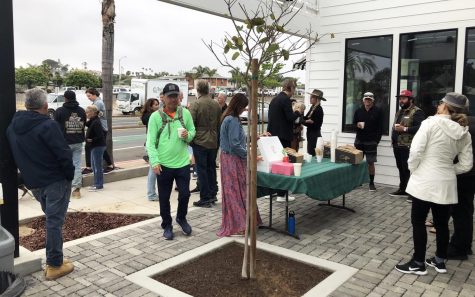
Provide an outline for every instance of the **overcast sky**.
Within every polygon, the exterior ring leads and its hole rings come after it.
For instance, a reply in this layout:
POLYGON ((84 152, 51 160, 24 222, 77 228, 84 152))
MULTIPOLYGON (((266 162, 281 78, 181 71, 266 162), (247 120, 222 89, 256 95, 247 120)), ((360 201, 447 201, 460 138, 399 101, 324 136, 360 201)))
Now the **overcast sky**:
MULTIPOLYGON (((198 65, 207 66, 218 69, 219 74, 229 76, 228 69, 220 66, 214 57, 201 41, 201 39, 218 41, 223 38, 226 31, 233 32, 231 21, 223 18, 153 0, 116 0, 115 49, 114 72, 118 73, 119 57, 127 56, 120 61, 124 71, 142 71, 142 67, 151 68, 156 72, 165 71, 176 74, 180 71, 187 71, 198 65)), ((100 0, 14 0, 13 5, 14 11, 15 59, 16 67, 37 64, 46 59, 61 60, 61 62, 75 68, 83 68, 82 63, 87 61, 88 69, 101 70, 101 39, 102 29, 100 0)), ((298 77, 303 84, 305 72, 300 70, 287 75, 298 77)))

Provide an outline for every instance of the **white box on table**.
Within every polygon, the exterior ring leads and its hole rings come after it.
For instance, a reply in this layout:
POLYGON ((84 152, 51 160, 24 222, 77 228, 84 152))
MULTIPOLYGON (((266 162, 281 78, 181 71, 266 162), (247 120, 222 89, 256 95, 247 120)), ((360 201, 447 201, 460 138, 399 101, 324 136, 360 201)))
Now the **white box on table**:
POLYGON ((283 157, 283 147, 281 143, 278 138, 279 137, 273 136, 268 137, 263 137, 259 138, 258 143, 258 148, 262 156, 263 160, 257 162, 257 171, 262 172, 271 173, 271 167, 273 162, 277 162, 282 161, 283 157))

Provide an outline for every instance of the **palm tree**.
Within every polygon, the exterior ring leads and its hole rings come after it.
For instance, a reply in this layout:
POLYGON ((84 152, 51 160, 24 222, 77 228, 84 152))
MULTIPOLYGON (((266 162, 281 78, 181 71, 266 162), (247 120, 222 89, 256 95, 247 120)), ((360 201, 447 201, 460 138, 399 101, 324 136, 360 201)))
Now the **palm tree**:
POLYGON ((237 66, 236 68, 229 71, 229 72, 231 75, 231 77, 230 82, 234 84, 238 88, 240 88, 242 83, 242 76, 241 71, 237 66))
POLYGON ((115 0, 102 0, 102 23, 103 27, 102 40, 102 92, 107 115, 107 122, 109 129, 106 140, 108 152, 113 164, 112 123, 112 103, 113 68, 114 46, 114 22, 116 14, 115 13, 115 0))

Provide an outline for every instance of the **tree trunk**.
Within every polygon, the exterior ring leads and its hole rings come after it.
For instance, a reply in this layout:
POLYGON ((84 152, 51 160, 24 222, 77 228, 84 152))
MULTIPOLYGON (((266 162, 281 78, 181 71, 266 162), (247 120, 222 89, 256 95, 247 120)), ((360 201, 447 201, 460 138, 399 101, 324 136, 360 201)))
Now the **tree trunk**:
POLYGON ((107 151, 114 165, 112 134, 112 108, 113 102, 112 85, 114 50, 114 30, 115 8, 115 0, 104 0, 102 3, 102 13, 103 32, 102 39, 102 90, 103 98, 106 110, 108 131, 106 141, 107 147, 107 151))

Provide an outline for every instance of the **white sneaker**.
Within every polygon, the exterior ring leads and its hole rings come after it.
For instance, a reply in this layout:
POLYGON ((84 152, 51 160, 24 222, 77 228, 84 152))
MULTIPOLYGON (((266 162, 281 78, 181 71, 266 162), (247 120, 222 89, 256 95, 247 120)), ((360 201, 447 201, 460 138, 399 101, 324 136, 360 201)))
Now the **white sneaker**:
MULTIPOLYGON (((285 202, 286 200, 285 196, 277 196, 276 201, 279 202, 285 202)), ((295 200, 295 197, 293 196, 288 196, 288 201, 291 202, 295 200)))
POLYGON ((98 188, 95 186, 90 186, 88 189, 89 192, 94 192, 101 191, 104 189, 102 188, 98 188))

